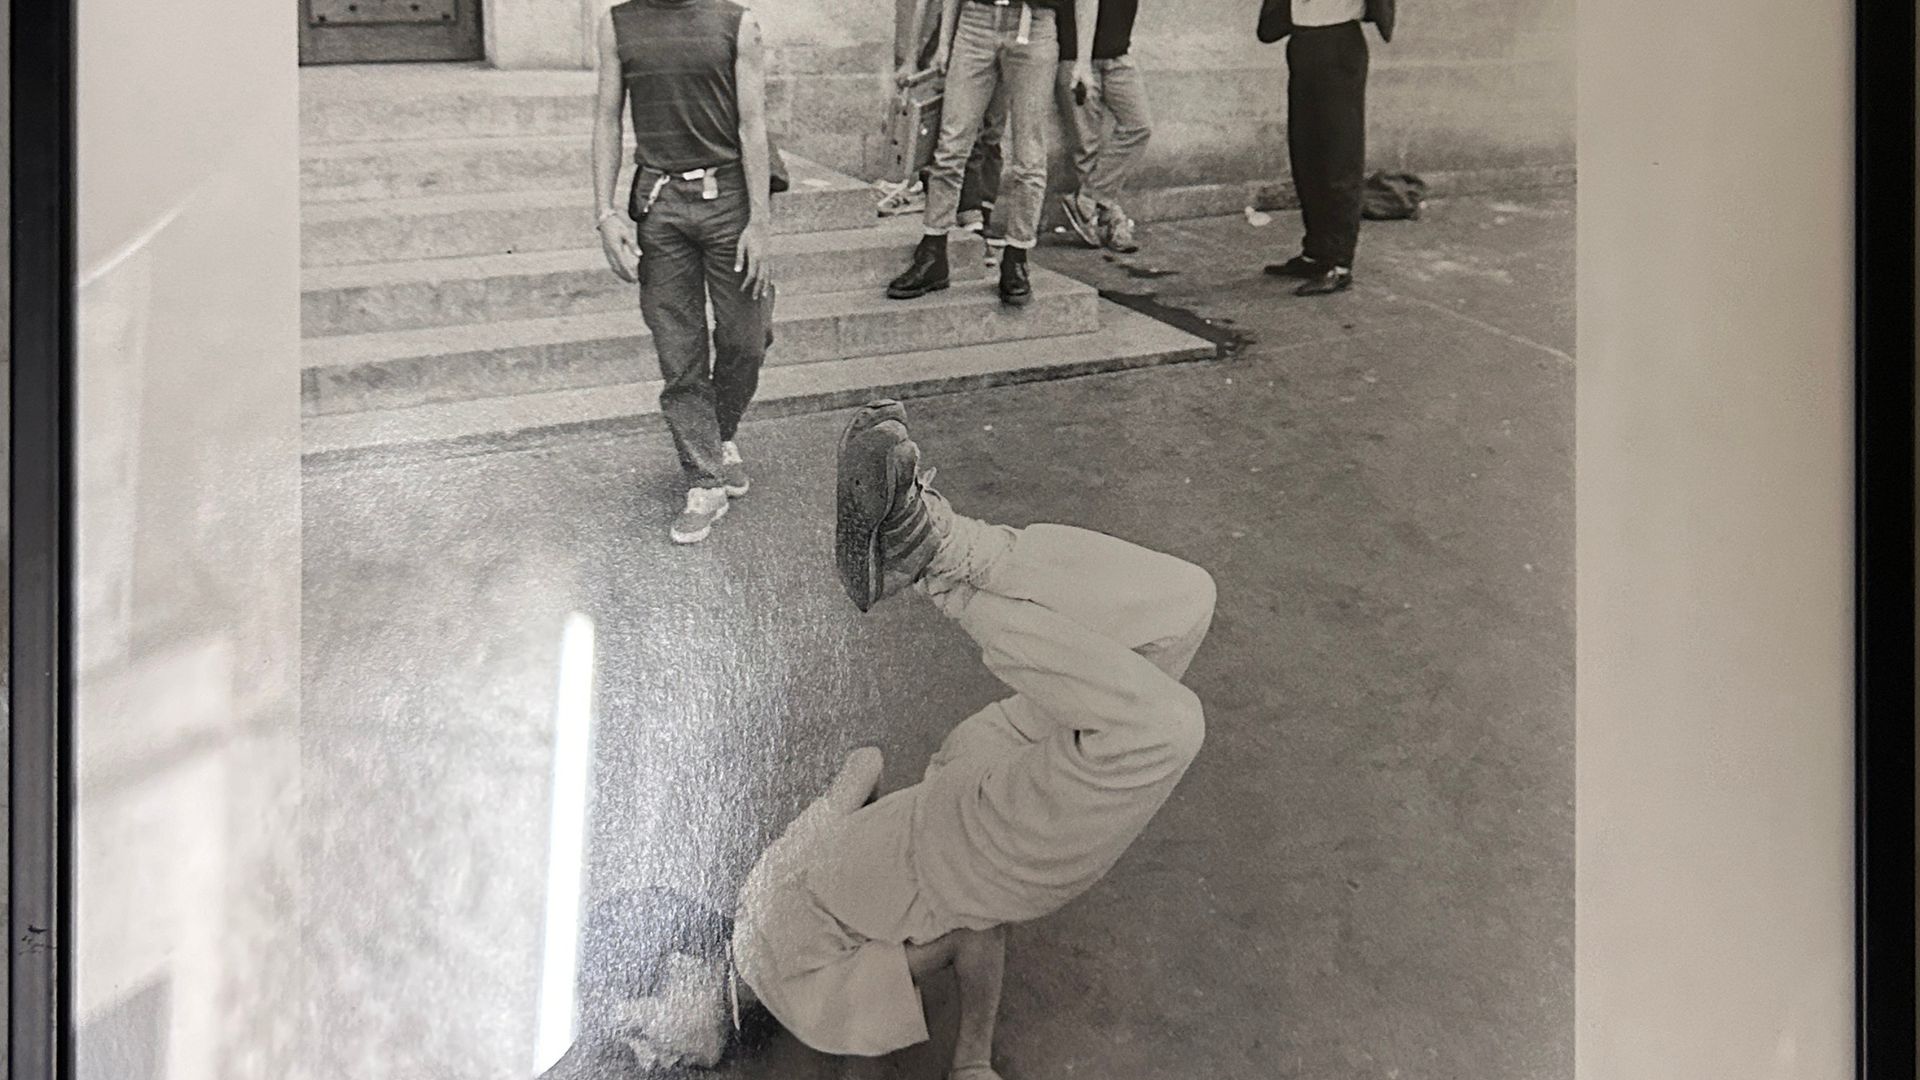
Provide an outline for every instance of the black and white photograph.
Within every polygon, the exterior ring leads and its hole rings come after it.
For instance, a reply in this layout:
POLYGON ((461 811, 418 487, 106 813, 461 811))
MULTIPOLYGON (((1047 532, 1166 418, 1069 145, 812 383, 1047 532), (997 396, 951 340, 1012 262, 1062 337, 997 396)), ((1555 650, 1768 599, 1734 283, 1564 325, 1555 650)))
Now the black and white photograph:
POLYGON ((301 103, 303 509, 302 728, 302 921, 316 1066, 331 1076, 621 1078, 681 1067, 737 1077, 1570 1077, 1572 1022, 1572 68, 1569 3, 1312 0, 1194 5, 1151 0, 926 0, 889 4, 639 0, 555 16, 556 5, 462 0, 423 10, 303 0, 301 103))
MULTIPOLYGON (((1610 474, 1588 468, 1582 345, 1597 333, 1614 374, 1635 321, 1619 298, 1660 260, 1599 259, 1613 220, 1586 216, 1586 104, 1573 0, 292 0, 271 16, 188 0, 79 2, 77 155, 70 915, 70 1074, 90 1080, 1575 1080, 1655 1075, 1595 1068, 1594 1022, 1576 1018, 1576 881, 1607 883, 1610 833, 1575 824, 1591 721, 1601 764, 1683 785, 1676 758, 1628 753, 1586 702, 1644 653, 1588 636, 1586 612, 1691 601, 1682 577, 1595 592, 1587 525, 1645 540, 1584 508, 1610 474)), ((1842 949, 1814 966, 1761 1075, 1817 1078, 1852 962, 1842 949)), ((1686 337, 1645 359, 1676 373, 1673 410, 1613 411, 1612 443, 1734 423, 1685 364, 1686 337)), ((1812 374, 1795 393, 1800 417, 1839 420, 1853 387, 1812 374)), ((1758 689, 1787 711, 1842 702, 1785 668, 1758 689)), ((1668 231, 1703 254, 1757 221, 1730 212, 1668 231)), ((1798 263, 1814 296, 1842 311, 1850 284, 1815 255, 1798 263)), ((1842 741, 1795 751, 1805 779, 1846 780, 1842 741)), ((1851 828, 1849 808, 1778 796, 1800 826, 1851 828)), ((1793 593, 1804 630, 1846 632, 1846 608, 1793 593)), ((1694 916, 1591 924, 1648 945, 1694 916)), ((1765 184, 1752 161, 1730 158, 1726 184, 1765 184)), ((1650 480, 1648 505, 1687 515, 1650 480)))

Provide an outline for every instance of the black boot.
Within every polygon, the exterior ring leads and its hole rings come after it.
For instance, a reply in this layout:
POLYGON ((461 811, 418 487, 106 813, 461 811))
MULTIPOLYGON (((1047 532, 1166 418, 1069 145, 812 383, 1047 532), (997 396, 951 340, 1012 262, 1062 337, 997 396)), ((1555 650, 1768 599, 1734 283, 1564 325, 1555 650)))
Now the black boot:
POLYGON ((1009 245, 1005 250, 1000 266, 999 293, 1003 303, 1016 306, 1024 306, 1032 302, 1032 289, 1030 283, 1026 249, 1009 245))
POLYGON ((910 299, 948 288, 950 279, 947 251, 947 237, 943 234, 924 235, 915 249, 912 262, 908 269, 889 284, 887 294, 890 299, 910 299))

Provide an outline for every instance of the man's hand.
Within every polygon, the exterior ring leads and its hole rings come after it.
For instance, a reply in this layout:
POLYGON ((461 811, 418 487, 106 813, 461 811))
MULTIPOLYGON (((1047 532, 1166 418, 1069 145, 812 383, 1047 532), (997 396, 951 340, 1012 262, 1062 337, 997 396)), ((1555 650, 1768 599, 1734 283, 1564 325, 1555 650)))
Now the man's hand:
POLYGON ((1093 76, 1091 63, 1087 60, 1081 59, 1075 61, 1071 71, 1070 87, 1074 94, 1077 102, 1084 102, 1092 92, 1093 76))
POLYGON ((937 48, 930 62, 929 69, 944 76, 949 66, 951 52, 949 43, 943 42, 937 48))
POLYGON ((897 89, 903 89, 909 85, 917 72, 915 66, 911 61, 900 63, 894 74, 894 83, 897 89))
POLYGON ((622 280, 628 283, 637 283, 640 254, 633 231, 627 224, 616 217, 609 216, 600 222, 598 230, 604 254, 612 271, 622 280))
POLYGON ((735 273, 744 273, 741 288, 756 300, 765 298, 773 287, 769 240, 765 227, 757 220, 750 220, 740 235, 737 246, 735 273))

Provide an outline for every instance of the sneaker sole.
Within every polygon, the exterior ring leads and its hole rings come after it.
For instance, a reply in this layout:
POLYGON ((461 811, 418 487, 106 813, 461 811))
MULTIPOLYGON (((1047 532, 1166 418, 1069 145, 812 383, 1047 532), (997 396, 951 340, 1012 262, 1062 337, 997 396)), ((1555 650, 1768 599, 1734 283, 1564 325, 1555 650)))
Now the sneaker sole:
POLYGON ((709 537, 715 524, 726 515, 728 508, 726 504, 722 504, 709 523, 696 532, 688 533, 682 533, 670 527, 670 537, 676 544, 689 545, 699 543, 709 537))
POLYGON ((1033 298, 1032 292, 1022 294, 1012 295, 1002 293, 1000 297, 1002 303, 1007 306, 1018 307, 1025 307, 1031 305, 1033 298))
POLYGON ((899 300, 915 299, 950 288, 950 280, 944 280, 937 283, 915 290, 907 290, 888 287, 886 294, 888 298, 899 300))
POLYGON ((1087 246, 1098 249, 1104 246, 1093 223, 1085 219, 1071 196, 1062 196, 1062 203, 1070 226, 1073 230, 1087 246))
POLYGON ((749 483, 734 487, 730 486, 722 488, 729 498, 740 498, 745 496, 751 491, 751 484, 749 483))
POLYGON ((897 420, 904 428, 907 423, 905 407, 901 402, 890 398, 874 399, 862 406, 849 421, 836 446, 836 462, 843 456, 853 439, 863 432, 889 419, 897 420))
MULTIPOLYGON (((897 439, 887 436, 887 446, 876 457, 862 462, 866 469, 865 475, 848 472, 844 454, 837 484, 836 557, 844 584, 857 608, 863 612, 870 610, 880 597, 885 577, 879 547, 881 524, 892 509, 901 474, 896 466, 896 450, 907 442, 908 435, 897 439), (859 566, 850 565, 856 558, 859 566)), ((849 449, 862 438, 876 438, 877 424, 848 440, 849 449)))

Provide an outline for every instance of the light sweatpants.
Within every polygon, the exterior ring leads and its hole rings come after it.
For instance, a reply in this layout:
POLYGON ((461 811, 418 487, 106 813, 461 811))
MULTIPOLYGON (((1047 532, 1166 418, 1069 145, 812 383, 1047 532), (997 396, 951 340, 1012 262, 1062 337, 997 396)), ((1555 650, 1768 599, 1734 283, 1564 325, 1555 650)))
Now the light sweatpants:
POLYGON ((931 580, 924 591, 978 643, 986 666, 1015 692, 959 723, 933 757, 923 781, 849 813, 817 800, 768 851, 749 877, 735 930, 735 961, 754 994, 803 1042, 828 1053, 879 1055, 928 1037, 904 950, 959 929, 981 929, 1045 916, 1087 890, 1106 873, 1157 812, 1198 752, 1203 736, 1202 709, 1180 680, 1210 625, 1215 597, 1213 579, 1198 567, 1102 534, 1066 526, 1038 525, 1018 531, 963 521, 963 526, 995 532, 992 557, 964 573, 931 580))
POLYGON ((1203 710, 1195 694, 1180 682, 1211 623, 1216 592, 1210 575, 1192 564, 1106 535, 1068 526, 1038 525, 1019 531, 1005 554, 986 568, 977 584, 934 585, 933 601, 979 644, 986 667, 1016 693, 966 719, 949 735, 929 765, 912 832, 913 862, 922 902, 935 922, 914 935, 1029 920, 1054 911, 1102 878, 1158 811, 1199 750, 1204 734, 1203 710))

